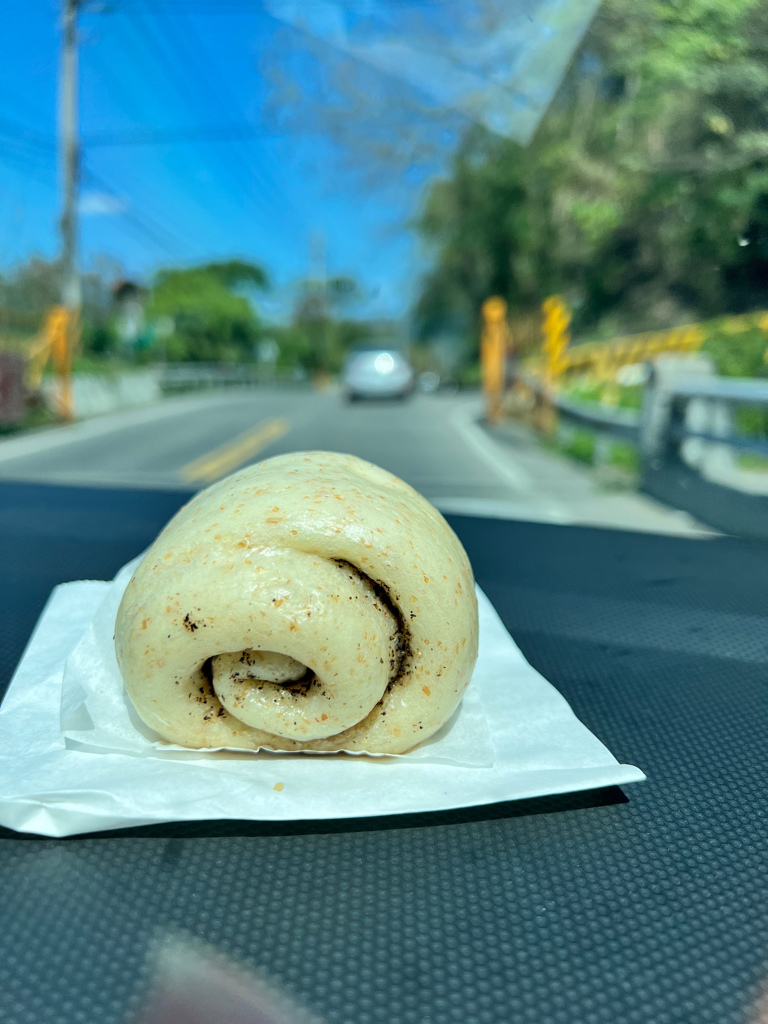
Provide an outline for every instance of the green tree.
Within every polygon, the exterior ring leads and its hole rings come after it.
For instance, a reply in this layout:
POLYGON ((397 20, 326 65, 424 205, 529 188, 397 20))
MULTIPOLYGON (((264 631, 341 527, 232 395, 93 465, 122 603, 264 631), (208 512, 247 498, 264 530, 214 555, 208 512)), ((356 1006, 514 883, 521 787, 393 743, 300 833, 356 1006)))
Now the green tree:
POLYGON ((525 150, 515 142, 492 137, 482 129, 474 128, 468 133, 453 160, 450 175, 435 182, 429 191, 421 214, 416 223, 417 228, 437 255, 434 268, 427 276, 416 307, 417 333, 422 337, 453 329, 466 329, 477 321, 482 301, 492 294, 502 294, 516 305, 525 305, 535 300, 546 272, 535 246, 535 221, 543 215, 532 201, 525 150))
POLYGON ((170 317, 174 324, 173 332, 166 342, 166 357, 173 361, 250 361, 253 357, 253 347, 263 332, 253 299, 255 291, 266 288, 268 283, 266 272, 260 267, 240 261, 210 263, 188 268, 163 270, 157 275, 147 312, 149 318, 170 317))
POLYGON ((605 0, 533 142, 525 149, 508 140, 473 129, 464 137, 447 175, 431 187, 416 225, 434 253, 434 269, 425 279, 416 312, 422 335, 439 330, 446 320, 476 324, 481 301, 492 292, 505 296, 516 310, 532 308, 550 291, 563 291, 576 308, 575 328, 581 334, 637 331, 766 304, 762 291, 768 278, 768 135, 763 124, 768 100, 768 8, 756 0, 605 0))

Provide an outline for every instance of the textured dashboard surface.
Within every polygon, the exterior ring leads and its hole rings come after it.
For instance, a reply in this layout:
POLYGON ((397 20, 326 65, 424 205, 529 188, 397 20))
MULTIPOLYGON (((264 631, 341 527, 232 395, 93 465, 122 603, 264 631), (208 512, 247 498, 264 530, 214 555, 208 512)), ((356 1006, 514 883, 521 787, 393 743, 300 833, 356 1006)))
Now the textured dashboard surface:
MULTIPOLYGON (((615 790, 433 815, 332 822, 167 825, 56 841, 0 831, 0 1018, 7 1024, 118 1024, 133 1019, 144 999, 153 943, 167 934, 192 936, 270 977, 331 1024, 497 1024, 616 1024, 766 1024, 768 1003, 760 994, 768 971, 768 900, 766 782, 768 775, 768 546, 733 540, 684 540, 608 531, 454 517, 451 521, 468 549, 478 579, 530 661, 554 683, 619 759, 642 766, 650 778, 624 795, 615 790)), ((5 686, 52 585, 73 578, 106 578, 151 540, 185 495, 0 484, 0 541, 4 583, 0 621, 0 688, 5 686)))

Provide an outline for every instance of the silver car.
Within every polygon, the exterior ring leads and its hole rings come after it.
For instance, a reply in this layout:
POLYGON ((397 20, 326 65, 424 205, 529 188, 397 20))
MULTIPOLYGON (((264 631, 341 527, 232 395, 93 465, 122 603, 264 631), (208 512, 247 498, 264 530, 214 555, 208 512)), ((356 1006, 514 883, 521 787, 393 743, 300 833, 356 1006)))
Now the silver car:
POLYGON ((381 348, 356 352, 350 357, 343 374, 343 381, 347 396, 350 401, 366 398, 405 398, 413 392, 415 385, 415 373, 406 357, 398 350, 381 348))

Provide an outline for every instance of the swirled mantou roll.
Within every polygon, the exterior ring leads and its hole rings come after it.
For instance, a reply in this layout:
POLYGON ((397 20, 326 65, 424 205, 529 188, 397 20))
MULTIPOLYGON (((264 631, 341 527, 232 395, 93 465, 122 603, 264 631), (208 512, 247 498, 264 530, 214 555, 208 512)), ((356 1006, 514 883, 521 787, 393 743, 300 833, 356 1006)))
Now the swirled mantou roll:
POLYGON ((437 731, 453 714, 468 684, 477 657, 478 621, 472 570, 461 543, 436 509, 397 477, 353 456, 323 452, 300 452, 273 458, 239 471, 197 495, 167 524, 134 573, 118 610, 115 638, 117 658, 130 699, 141 718, 166 740, 192 748, 219 747, 405 752, 437 731))

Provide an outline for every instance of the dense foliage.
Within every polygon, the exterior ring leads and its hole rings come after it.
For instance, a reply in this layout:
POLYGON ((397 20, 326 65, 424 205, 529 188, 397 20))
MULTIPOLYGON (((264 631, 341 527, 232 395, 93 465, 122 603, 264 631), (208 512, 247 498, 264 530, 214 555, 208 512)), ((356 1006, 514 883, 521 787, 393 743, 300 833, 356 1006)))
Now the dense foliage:
POLYGON ((471 331, 484 298, 495 293, 506 297, 515 311, 529 310, 554 290, 564 293, 574 306, 576 334, 601 338, 768 306, 768 137, 764 114, 768 101, 768 7, 757 0, 605 0, 532 144, 527 148, 476 129, 467 132, 447 174, 430 188, 417 225, 434 252, 434 269, 425 281, 416 310, 420 333, 426 337, 460 325, 471 331))
POLYGON ((172 325, 172 332, 165 342, 165 354, 170 361, 239 362, 252 360, 255 346, 261 334, 260 322, 250 292, 266 287, 267 277, 262 268, 238 260, 162 271, 158 273, 147 310, 150 320, 167 317, 172 325))

